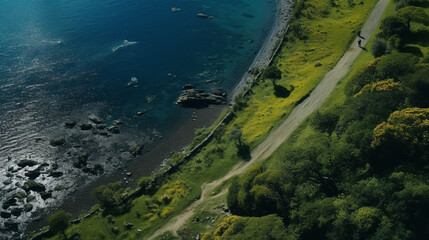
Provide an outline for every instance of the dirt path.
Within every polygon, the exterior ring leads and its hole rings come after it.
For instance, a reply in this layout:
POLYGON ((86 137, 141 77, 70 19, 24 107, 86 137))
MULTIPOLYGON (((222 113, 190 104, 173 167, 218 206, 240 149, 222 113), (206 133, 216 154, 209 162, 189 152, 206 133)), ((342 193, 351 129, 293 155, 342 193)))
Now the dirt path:
MULTIPOLYGON (((245 163, 239 163, 228 173, 223 177, 210 183, 202 185, 202 193, 201 198, 193 203, 180 214, 172 219, 159 229, 151 236, 146 239, 153 239, 157 236, 167 231, 170 231, 177 236, 177 230, 186 223, 193 214, 197 207, 206 200, 215 198, 226 193, 226 190, 214 196, 210 196, 210 193, 227 179, 245 172, 251 165, 264 160, 268 157, 285 141, 304 119, 320 106, 332 92, 337 84, 347 73, 350 67, 361 51, 357 43, 357 37, 353 42, 350 48, 343 56, 332 70, 328 72, 322 80, 307 99, 296 107, 280 126, 275 130, 261 143, 251 152, 251 160, 245 163)), ((361 30, 361 35, 369 37, 374 33, 380 21, 389 0, 380 0, 375 7, 367 20, 361 30)))

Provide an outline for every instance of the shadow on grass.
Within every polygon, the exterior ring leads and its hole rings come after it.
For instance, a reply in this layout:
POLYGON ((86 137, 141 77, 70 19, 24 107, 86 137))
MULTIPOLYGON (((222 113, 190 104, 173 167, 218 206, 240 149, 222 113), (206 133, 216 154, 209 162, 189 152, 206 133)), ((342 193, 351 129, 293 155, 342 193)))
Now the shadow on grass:
POLYGON ((248 161, 251 159, 250 148, 250 146, 246 144, 242 144, 236 147, 238 147, 238 156, 240 156, 243 160, 248 161))
POLYGON ((276 97, 285 98, 289 97, 289 96, 291 92, 291 91, 284 87, 280 85, 274 84, 274 94, 276 97))

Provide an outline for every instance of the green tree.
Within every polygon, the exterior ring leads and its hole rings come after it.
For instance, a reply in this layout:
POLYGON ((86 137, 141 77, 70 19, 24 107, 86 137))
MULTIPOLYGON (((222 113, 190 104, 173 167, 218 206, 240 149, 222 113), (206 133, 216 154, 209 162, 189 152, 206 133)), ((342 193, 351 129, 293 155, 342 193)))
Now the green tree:
POLYGON ((246 239, 263 240, 267 239, 274 240, 280 240, 287 239, 286 231, 285 227, 281 218, 275 215, 267 215, 269 216, 257 217, 247 217, 231 216, 227 218, 221 223, 218 226, 212 233, 208 233, 203 236, 202 240, 231 240, 246 239))
POLYGON ((122 185, 118 182, 114 183, 111 183, 97 187, 94 191, 96 197, 98 201, 104 209, 109 210, 110 210, 118 206, 120 202, 122 190, 121 186, 122 185))
POLYGON ((395 53, 387 55, 380 58, 380 61, 376 65, 376 70, 380 80, 384 80, 389 78, 393 78, 397 81, 399 76, 408 74, 415 71, 415 65, 420 61, 417 57, 409 53, 395 53))
POLYGON ((69 222, 71 218, 71 214, 68 213, 63 210, 60 210, 55 213, 48 218, 48 222, 50 230, 51 231, 55 233, 62 233, 65 239, 67 240, 67 235, 66 237, 65 231, 68 227, 69 226, 69 222))
POLYGON ((407 159, 409 163, 413 163, 417 167, 424 167, 428 162, 427 157, 429 153, 429 108, 408 108, 400 111, 397 111, 391 114, 387 121, 380 124, 374 129, 373 138, 371 146, 376 156, 373 165, 380 169, 385 170, 398 164, 407 159))
POLYGON ((275 82, 280 79, 281 79, 281 74, 282 74, 280 70, 277 66, 273 65, 271 65, 266 68, 263 74, 263 78, 266 79, 270 79, 272 82, 274 86, 275 84, 275 82))
POLYGON ((386 53, 387 47, 386 42, 383 40, 379 38, 376 38, 371 48, 372 53, 375 58, 376 58, 380 57, 386 53))
POLYGON ((429 24, 429 17, 426 13, 424 8, 420 7, 410 6, 402 8, 397 11, 397 16, 402 18, 406 21, 408 29, 409 31, 410 29, 410 23, 412 22, 421 23, 427 25, 429 24))
POLYGON ((323 132, 326 132, 330 134, 334 131, 338 121, 339 117, 333 110, 322 113, 318 112, 317 110, 312 119, 312 123, 315 128, 323 132))
POLYGON ((402 18, 395 16, 389 16, 385 18, 384 18, 381 23, 380 28, 385 39, 387 39, 396 34, 400 36, 405 36, 403 35, 407 32, 407 28, 406 23, 403 18, 402 18))
POLYGON ((238 150, 238 153, 241 157, 246 158, 250 156, 250 147, 246 144, 242 138, 242 133, 241 129, 235 128, 231 131, 230 136, 230 138, 229 139, 234 142, 238 150))
POLYGON ((429 93, 429 65, 425 65, 418 68, 415 73, 412 73, 408 75, 400 77, 400 81, 402 86, 404 86, 405 90, 406 90, 409 103, 413 106, 422 107, 429 107, 429 99, 427 94, 429 93))

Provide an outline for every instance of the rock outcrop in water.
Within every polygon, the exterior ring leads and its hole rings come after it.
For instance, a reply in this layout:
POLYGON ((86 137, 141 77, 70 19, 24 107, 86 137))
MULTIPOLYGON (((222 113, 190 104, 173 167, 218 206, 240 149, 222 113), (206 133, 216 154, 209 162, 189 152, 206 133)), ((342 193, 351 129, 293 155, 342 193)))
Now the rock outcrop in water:
POLYGON ((176 104, 183 107, 197 108, 206 107, 209 105, 217 105, 227 103, 226 94, 222 89, 212 89, 210 94, 201 89, 195 89, 192 85, 188 84, 184 86, 184 90, 177 99, 176 104))
POLYGON ((205 18, 212 19, 215 17, 207 15, 202 13, 198 13, 197 16, 201 18, 205 18))

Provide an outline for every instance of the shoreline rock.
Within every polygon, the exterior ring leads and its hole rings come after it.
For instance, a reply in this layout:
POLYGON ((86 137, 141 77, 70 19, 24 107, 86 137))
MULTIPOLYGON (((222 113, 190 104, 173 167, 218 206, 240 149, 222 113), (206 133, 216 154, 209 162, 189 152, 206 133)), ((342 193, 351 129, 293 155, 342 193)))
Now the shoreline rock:
POLYGON ((195 89, 192 85, 188 84, 184 86, 184 89, 178 98, 176 104, 182 107, 197 108, 207 107, 209 105, 216 105, 225 104, 227 101, 226 97, 226 93, 221 89, 212 89, 210 94, 201 89, 195 89))

